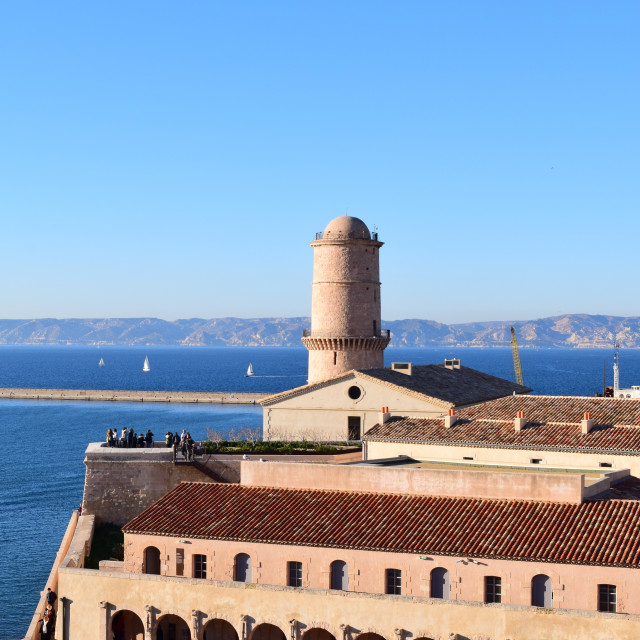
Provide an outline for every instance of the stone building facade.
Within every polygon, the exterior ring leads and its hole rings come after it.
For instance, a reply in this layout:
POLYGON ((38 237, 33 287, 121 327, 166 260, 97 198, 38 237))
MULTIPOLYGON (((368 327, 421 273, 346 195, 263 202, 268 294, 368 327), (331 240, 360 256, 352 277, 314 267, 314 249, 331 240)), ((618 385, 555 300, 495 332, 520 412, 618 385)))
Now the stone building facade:
POLYGON ((330 378, 352 369, 383 367, 383 352, 390 340, 389 333, 381 330, 380 276, 379 271, 379 250, 383 243, 377 240, 377 233, 371 234, 364 222, 357 218, 343 215, 331 221, 323 233, 318 233, 315 241, 310 243, 314 250, 314 263, 312 293, 312 329, 303 336, 303 343, 309 351, 308 381, 312 383, 330 378))

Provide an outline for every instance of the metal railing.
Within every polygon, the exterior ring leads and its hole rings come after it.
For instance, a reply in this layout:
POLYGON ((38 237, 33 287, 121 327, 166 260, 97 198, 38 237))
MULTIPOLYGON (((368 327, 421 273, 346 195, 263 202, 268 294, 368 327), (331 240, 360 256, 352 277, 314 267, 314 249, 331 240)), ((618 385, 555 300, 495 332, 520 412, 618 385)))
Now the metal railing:
MULTIPOLYGON (((347 234, 337 233, 331 233, 330 236, 331 238, 344 239, 362 239, 378 241, 378 232, 368 233, 364 231, 356 232, 354 231, 347 234)), ((324 232, 316 232, 315 237, 316 240, 320 240, 324 239, 324 232)))
POLYGON ((373 336, 371 335, 365 335, 355 336, 351 335, 347 336, 339 335, 341 336, 331 335, 312 335, 311 330, 307 329, 302 329, 302 337, 328 338, 332 339, 347 338, 369 338, 373 337, 390 338, 391 336, 391 330, 380 330, 378 334, 373 336))

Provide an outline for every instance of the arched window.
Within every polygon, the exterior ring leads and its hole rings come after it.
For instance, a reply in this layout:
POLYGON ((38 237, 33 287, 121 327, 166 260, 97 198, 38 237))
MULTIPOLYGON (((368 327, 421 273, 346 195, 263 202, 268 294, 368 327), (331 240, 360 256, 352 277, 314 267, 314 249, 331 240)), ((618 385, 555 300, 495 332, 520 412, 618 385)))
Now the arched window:
POLYGON ((432 598, 449 599, 450 597, 450 574, 445 568, 439 567, 432 570, 431 575, 431 587, 430 594, 432 598))
POLYGON ((553 598, 552 589, 552 582, 550 577, 544 574, 538 574, 532 579, 531 596, 531 602, 532 606, 548 608, 552 608, 553 604, 552 603, 553 598))
POLYGON ((252 566, 251 557, 245 553, 240 553, 235 557, 234 576, 235 581, 250 583, 252 582, 252 566))
POLYGON ((150 546, 145 549, 144 554, 144 573, 149 574, 156 575, 160 575, 161 564, 160 563, 160 551, 156 547, 150 546))
POLYGON ((331 563, 330 580, 330 589, 348 591, 349 589, 349 585, 348 566, 346 562, 338 560, 331 563))

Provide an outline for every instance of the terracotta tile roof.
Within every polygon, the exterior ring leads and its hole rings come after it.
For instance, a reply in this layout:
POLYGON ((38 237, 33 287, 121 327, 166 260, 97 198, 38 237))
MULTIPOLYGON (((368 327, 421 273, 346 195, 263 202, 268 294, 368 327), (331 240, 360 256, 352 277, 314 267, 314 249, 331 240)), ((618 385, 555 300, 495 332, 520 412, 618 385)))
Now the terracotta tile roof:
POLYGON ((603 398, 536 396, 512 396, 460 410, 457 414, 459 421, 450 428, 445 430, 443 418, 392 418, 383 425, 376 425, 363 436, 364 441, 399 442, 413 442, 417 443, 543 450, 564 450, 619 454, 640 455, 640 400, 603 398), (590 412, 595 424, 593 430, 585 435, 581 433, 580 422, 585 412, 590 412), (521 431, 515 432, 514 419, 518 411, 523 411, 528 424, 521 431))
POLYGON ((255 487, 206 483, 183 483, 124 526, 124 533, 241 541, 274 544, 343 548, 427 554, 634 567, 640 566, 640 502, 620 500, 594 501, 579 504, 406 495, 255 487))
POLYGON ((585 412, 590 412, 596 425, 640 425, 640 399, 627 399, 572 396, 511 396, 502 398, 460 411, 458 415, 473 419, 498 420, 514 420, 517 411, 522 410, 527 420, 534 422, 579 424, 585 412))
POLYGON ((467 405, 490 400, 504 396, 511 396, 515 390, 516 394, 530 393, 531 389, 503 379, 466 367, 455 369, 446 368, 443 364, 433 364, 429 365, 414 365, 410 376, 387 368, 367 369, 347 372, 334 378, 290 390, 264 398, 260 404, 269 405, 311 391, 328 386, 342 380, 359 376, 377 381, 407 393, 434 401, 444 408, 467 405))

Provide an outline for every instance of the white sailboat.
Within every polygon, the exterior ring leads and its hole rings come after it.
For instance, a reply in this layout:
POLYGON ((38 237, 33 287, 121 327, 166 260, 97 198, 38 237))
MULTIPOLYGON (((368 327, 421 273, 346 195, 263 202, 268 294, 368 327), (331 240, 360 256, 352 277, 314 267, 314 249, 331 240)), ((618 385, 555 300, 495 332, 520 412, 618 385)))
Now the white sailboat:
POLYGON ((106 366, 105 365, 103 358, 101 357, 99 362, 99 366, 102 367, 106 366))
POLYGON ((251 363, 250 363, 246 372, 245 377, 253 376, 254 374, 253 368, 251 363))
POLYGON ((150 370, 149 361, 147 356, 145 356, 145 358, 143 366, 143 372, 149 372, 150 370))

